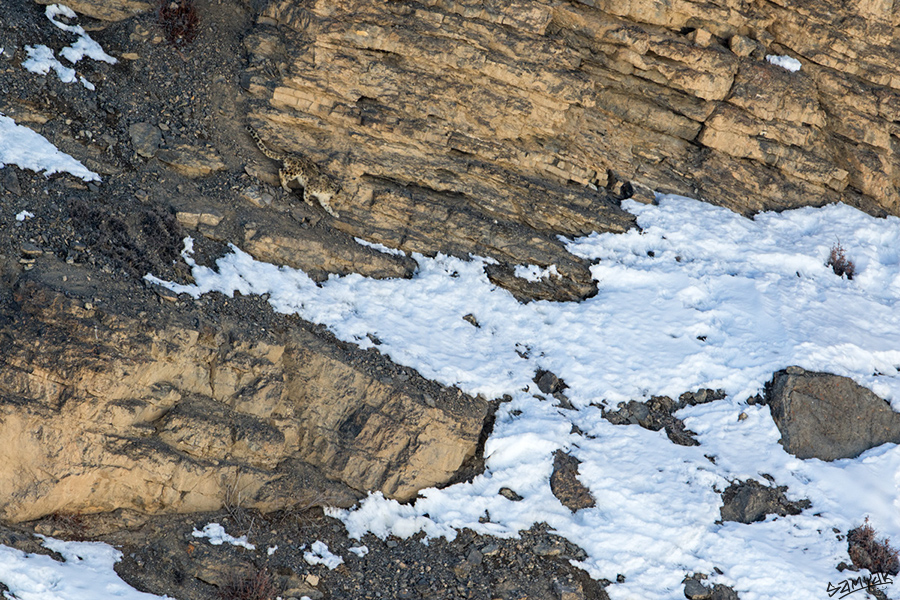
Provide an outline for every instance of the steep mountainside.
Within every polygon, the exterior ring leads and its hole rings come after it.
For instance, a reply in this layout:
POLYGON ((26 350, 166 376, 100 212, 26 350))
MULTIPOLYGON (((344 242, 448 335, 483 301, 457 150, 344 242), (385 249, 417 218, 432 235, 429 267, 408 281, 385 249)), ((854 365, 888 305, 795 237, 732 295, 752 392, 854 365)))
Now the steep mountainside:
POLYGON ((72 0, 81 24, 118 62, 83 59, 75 70, 90 86, 26 70, 34 45, 46 44, 57 53, 78 37, 47 20, 43 0, 3 0, 0 10, 0 113, 32 129, 100 175, 99 183, 4 166, 0 174, 0 518, 20 522, 61 513, 186 512, 236 506, 266 510, 325 504, 348 506, 371 491, 405 502, 422 490, 477 473, 481 443, 492 425, 491 401, 434 383, 370 350, 339 342, 323 328, 274 312, 264 298, 210 294, 197 301, 145 282, 146 273, 183 283, 193 282, 182 241, 191 235, 197 263, 210 266, 234 244, 259 260, 302 269, 316 282, 354 273, 373 278, 411 278, 418 267, 412 253, 490 257, 486 276, 520 300, 580 301, 598 293, 588 261, 568 252, 562 238, 635 228, 635 217, 619 206, 626 197, 652 204, 655 192, 684 194, 746 214, 842 201, 875 215, 900 215, 900 0, 770 0, 215 0, 155 2, 140 0, 72 0), (280 160, 262 154, 247 129, 250 125, 274 152, 300 153, 339 188, 329 215, 316 200, 279 186, 280 160), (179 31, 170 11, 183 10, 200 18, 179 31), (544 276, 523 278, 519 266, 535 265, 544 276))

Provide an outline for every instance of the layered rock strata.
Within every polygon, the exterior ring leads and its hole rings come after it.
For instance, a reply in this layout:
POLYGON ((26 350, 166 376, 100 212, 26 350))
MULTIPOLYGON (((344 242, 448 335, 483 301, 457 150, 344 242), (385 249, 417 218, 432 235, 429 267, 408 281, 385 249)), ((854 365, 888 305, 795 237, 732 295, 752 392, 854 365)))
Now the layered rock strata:
POLYGON ((488 406, 484 401, 426 382, 413 372, 396 368, 376 353, 363 353, 304 327, 277 327, 273 330, 230 319, 166 311, 155 315, 114 310, 115 300, 104 297, 104 286, 74 267, 45 265, 15 283, 0 330, 0 439, 5 440, 0 451, 0 517, 18 522, 57 512, 98 512, 126 508, 147 512, 214 510, 226 505, 272 510, 296 505, 351 504, 366 491, 378 490, 397 499, 409 499, 420 489, 447 481, 475 449, 488 406))
MULTIPOLYGON (((690 195, 746 213, 842 201, 879 214, 900 212, 900 90, 900 6, 887 2, 704 2, 649 0, 626 2, 609 0, 492 2, 444 1, 400 2, 271 0, 245 44, 251 59, 243 84, 255 100, 250 120, 285 148, 310 154, 340 180, 345 192, 335 201, 343 217, 334 227, 406 251, 486 254, 503 263, 556 264, 561 274, 559 299, 592 293, 586 265, 563 250, 557 237, 627 229, 632 221, 614 203, 625 196, 652 201, 652 190, 690 195), (793 73, 766 60, 769 54, 797 57, 802 69, 793 73)), ((517 285, 499 269, 491 275, 515 290, 517 285)))

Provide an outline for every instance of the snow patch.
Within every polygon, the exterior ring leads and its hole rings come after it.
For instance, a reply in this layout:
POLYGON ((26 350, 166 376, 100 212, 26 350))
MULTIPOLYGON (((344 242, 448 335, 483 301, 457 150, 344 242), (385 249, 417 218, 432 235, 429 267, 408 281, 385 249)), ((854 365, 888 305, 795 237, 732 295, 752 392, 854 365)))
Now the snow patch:
POLYGON ((235 546, 243 547, 250 550, 256 550, 256 545, 249 543, 246 535, 237 538, 227 534, 222 526, 217 523, 209 523, 200 531, 194 529, 192 533, 193 537, 202 538, 208 538, 211 545, 221 545, 225 542, 235 546))
POLYGON ((72 63, 76 63, 86 56, 90 58, 111 64, 116 64, 118 60, 107 54, 97 42, 92 39, 80 25, 68 25, 62 22, 57 18, 61 16, 72 19, 77 18, 77 14, 67 6, 60 4, 53 4, 46 7, 45 14, 49 21, 62 30, 78 35, 80 37, 72 45, 60 51, 61 55, 72 63))
POLYGON ((399 256, 406 256, 406 253, 402 250, 391 248, 379 243, 373 243, 361 238, 355 237, 354 240, 359 244, 376 250, 382 253, 399 256))
POLYGON ((29 554, 16 549, 0 545, 0 581, 9 589, 3 596, 20 600, 95 600, 99 598, 115 598, 119 600, 156 600, 167 598, 137 591, 120 579, 114 570, 114 566, 122 557, 122 553, 107 544, 96 542, 68 542, 40 536, 43 540, 42 545, 61 554, 65 562, 58 562, 50 556, 38 554, 29 554))
POLYGON ((766 60, 772 64, 783 68, 791 72, 796 72, 800 70, 802 65, 801 65, 800 61, 792 57, 784 55, 767 55, 766 60))
POLYGON ((332 570, 344 562, 342 558, 330 552, 328 546, 324 542, 317 540, 311 546, 311 551, 304 552, 304 559, 308 564, 313 565, 321 564, 332 570))
POLYGON ((60 151, 47 139, 30 129, 17 124, 10 118, 0 114, 0 169, 9 164, 14 164, 21 168, 44 173, 46 177, 59 172, 67 172, 86 181, 100 181, 99 175, 89 170, 81 163, 72 157, 60 151))
POLYGON ((34 217, 34 214, 26 210, 24 210, 15 215, 15 220, 21 222, 34 217))
POLYGON ((537 265, 516 265, 514 272, 515 276, 526 280, 530 282, 539 282, 551 277, 560 278, 556 265, 553 264, 543 270, 537 265))
POLYGON ((28 57, 22 64, 22 67, 31 72, 36 74, 45 75, 51 70, 55 71, 60 80, 65 83, 73 83, 76 79, 76 73, 74 69, 65 66, 55 58, 53 50, 44 45, 33 46, 27 45, 25 47, 28 57))
MULTIPOLYGON (((74 43, 60 51, 60 55, 74 65, 85 57, 111 64, 117 63, 117 59, 107 54, 98 43, 91 38, 80 25, 69 25, 61 21, 58 17, 77 18, 76 13, 67 6, 60 4, 53 4, 46 7, 45 14, 49 21, 60 29, 80 36, 74 43)), ((63 65, 55 56, 54 52, 48 47, 44 45, 24 46, 29 58, 22 63, 23 68, 37 74, 46 75, 51 70, 55 71, 60 80, 65 83, 71 83, 77 80, 88 90, 94 91, 96 87, 83 76, 76 77, 76 71, 72 68, 63 65)))

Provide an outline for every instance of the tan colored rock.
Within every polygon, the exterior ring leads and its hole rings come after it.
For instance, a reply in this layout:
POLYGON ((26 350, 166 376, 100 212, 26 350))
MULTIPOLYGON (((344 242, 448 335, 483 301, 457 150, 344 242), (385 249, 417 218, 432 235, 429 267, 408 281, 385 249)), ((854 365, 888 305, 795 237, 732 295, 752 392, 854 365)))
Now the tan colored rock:
MULTIPOLYGON (((826 127, 826 116, 817 99, 817 90, 814 80, 803 71, 792 73, 780 67, 762 62, 743 63, 736 76, 728 101, 767 123, 776 122, 785 122, 800 125, 808 125, 817 129, 826 127)), ((796 145, 806 145, 811 140, 807 139, 796 145)))
MULTIPOLYGON (((105 21, 119 21, 127 19, 150 10, 152 6, 149 1, 141 0, 67 0, 66 5, 76 12, 93 18, 105 21)), ((55 4, 54 0, 34 0, 40 4, 55 4)))
POLYGON ((57 512, 102 512, 125 508, 149 513, 215 510, 226 504, 270 510, 301 504, 350 504, 367 490, 379 490, 391 497, 408 500, 420 489, 446 481, 474 451, 487 409, 486 402, 426 383, 412 373, 391 379, 392 366, 380 357, 345 348, 302 328, 266 334, 240 323, 171 318, 151 323, 123 314, 100 312, 92 301, 91 308, 37 280, 20 283, 16 297, 26 309, 12 332, 0 332, 7 341, 0 362, 0 436, 5 442, 0 449, 0 516, 18 522, 57 512), (436 400, 427 405, 419 390, 427 388, 436 400))
POLYGON ((224 169, 225 165, 218 153, 213 148, 203 148, 187 144, 178 144, 172 147, 159 150, 155 155, 161 162, 165 163, 177 172, 187 177, 194 178, 202 177, 224 169))
POLYGON ((751 55, 760 51, 759 45, 751 39, 742 35, 733 35, 729 41, 729 48, 738 56, 742 58, 750 57, 751 55))
POLYGON ((410 258, 387 254, 342 237, 324 235, 305 229, 274 224, 266 229, 246 229, 241 247, 258 260, 302 269, 315 278, 324 278, 326 273, 346 273, 357 272, 373 278, 410 278, 415 270, 417 264, 410 258))
POLYGON ((186 208, 188 209, 176 211, 176 217, 180 224, 185 227, 195 229, 201 225, 206 225, 212 227, 216 226, 223 220, 223 214, 215 208, 197 209, 186 208))
POLYGON ((255 65, 283 61, 287 78, 251 66, 245 77, 255 125, 287 149, 306 153, 340 180, 344 193, 338 202, 342 219, 332 225, 343 232, 405 250, 488 255, 499 262, 489 276, 521 297, 573 299, 594 293, 585 267, 552 242, 555 236, 623 230, 631 221, 614 206, 623 196, 608 186, 642 191, 643 201, 652 201, 654 190, 685 194, 732 207, 744 213, 840 200, 872 210, 896 210, 897 176, 891 151, 900 99, 890 85, 900 81, 899 59, 889 43, 887 6, 872 1, 861 17, 837 1, 820 6, 804 0, 760 4, 679 0, 640 0, 547 5, 538 1, 506 7, 450 2, 424 4, 413 10, 387 10, 366 0, 318 2, 303 8, 293 0, 270 2, 264 18, 302 36, 303 44, 272 27, 259 25, 245 43, 255 65), (565 265, 563 278, 526 291, 509 273, 521 263, 565 265), (788 53, 803 58, 803 70, 793 73, 764 61, 765 53, 788 53))

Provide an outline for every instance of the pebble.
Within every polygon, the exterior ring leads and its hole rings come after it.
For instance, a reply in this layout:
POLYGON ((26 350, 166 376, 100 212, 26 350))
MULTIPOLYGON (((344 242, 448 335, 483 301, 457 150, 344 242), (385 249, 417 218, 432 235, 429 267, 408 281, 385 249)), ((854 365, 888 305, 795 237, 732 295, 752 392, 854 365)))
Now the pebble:
POLYGON ((522 500, 524 498, 511 489, 507 487, 503 487, 499 490, 499 494, 508 499, 512 501, 516 501, 517 502, 522 500))
POLYGON ((497 543, 491 543, 484 546, 480 549, 481 554, 485 556, 491 556, 495 555, 499 553, 500 547, 497 543))

